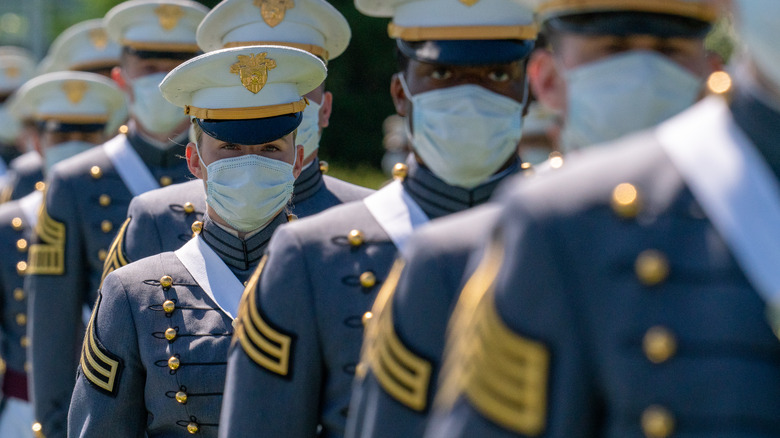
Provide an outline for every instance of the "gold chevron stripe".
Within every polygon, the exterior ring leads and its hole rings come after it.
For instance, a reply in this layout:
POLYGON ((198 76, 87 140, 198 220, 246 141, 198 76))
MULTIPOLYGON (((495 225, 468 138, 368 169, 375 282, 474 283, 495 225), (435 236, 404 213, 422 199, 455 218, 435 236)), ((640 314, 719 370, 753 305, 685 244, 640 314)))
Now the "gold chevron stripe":
POLYGON ((128 264, 128 260, 124 251, 124 241, 126 236, 126 232, 130 222, 131 218, 128 217, 119 230, 117 235, 111 245, 103 267, 103 272, 101 277, 100 286, 102 287, 103 282, 108 274, 119 268, 128 264))
POLYGON ((102 346, 96 336, 94 328, 95 321, 102 295, 99 295, 89 322, 87 328, 80 361, 82 372, 89 382, 111 395, 115 395, 118 385, 118 375, 121 368, 121 364, 116 356, 111 353, 102 346))
POLYGON ((274 329, 263 319, 258 309, 256 287, 268 256, 264 256, 257 269, 248 282, 243 295, 239 312, 239 320, 236 331, 236 336, 245 352, 255 363, 272 372, 286 377, 289 371, 292 337, 274 329))
POLYGON ((35 228, 36 233, 41 242, 30 246, 28 260, 28 266, 27 275, 35 274, 40 275, 63 275, 65 271, 65 250, 66 228, 65 224, 55 220, 49 216, 46 206, 46 192, 43 196, 44 200, 40 208, 38 221, 35 228))

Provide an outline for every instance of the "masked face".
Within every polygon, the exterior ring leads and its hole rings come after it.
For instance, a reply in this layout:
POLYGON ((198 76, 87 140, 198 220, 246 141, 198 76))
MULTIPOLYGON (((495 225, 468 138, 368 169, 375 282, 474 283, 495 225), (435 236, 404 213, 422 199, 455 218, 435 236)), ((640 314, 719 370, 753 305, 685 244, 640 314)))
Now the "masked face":
POLYGON ((304 147, 304 157, 307 158, 319 148, 320 135, 319 118, 319 113, 321 105, 309 99, 309 103, 303 112, 303 119, 297 130, 296 142, 304 147))
POLYGON ((153 134, 170 134, 188 118, 182 109, 165 100, 158 88, 159 84, 166 75, 165 73, 156 73, 139 77, 131 81, 133 100, 130 106, 130 112, 145 130, 153 134))
POLYGON ((415 152, 433 173, 450 185, 467 188, 472 188, 484 182, 504 165, 514 153, 522 135, 522 116, 523 104, 474 84, 461 85, 427 91, 412 96, 403 77, 400 78, 405 92, 413 107, 409 136, 415 152))
POLYGON ((777 23, 780 18, 780 2, 771 0, 735 0, 737 24, 738 31, 744 40, 753 61, 760 72, 775 88, 780 90, 780 43, 780 28, 777 23))
POLYGON ((85 151, 95 146, 95 144, 93 143, 81 140, 71 140, 45 148, 44 153, 44 172, 48 173, 53 166, 59 162, 85 151))
POLYGON ((633 50, 582 65, 564 72, 567 91, 567 114, 561 140, 563 149, 568 151, 617 139, 627 134, 651 127, 681 112, 693 104, 700 94, 703 80, 664 56, 652 51, 633 50))

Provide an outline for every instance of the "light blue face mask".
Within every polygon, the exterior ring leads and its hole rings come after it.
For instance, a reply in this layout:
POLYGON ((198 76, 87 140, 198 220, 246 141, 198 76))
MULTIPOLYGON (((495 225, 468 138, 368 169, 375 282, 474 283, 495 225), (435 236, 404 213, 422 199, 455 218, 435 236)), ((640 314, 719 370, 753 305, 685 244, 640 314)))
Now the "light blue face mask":
POLYGON ((44 170, 47 174, 53 166, 57 163, 94 147, 95 145, 91 143, 83 141, 69 141, 46 148, 44 152, 44 170))
POLYGON ((746 44, 750 57, 764 77, 772 83, 776 88, 780 89, 780 30, 778 20, 780 16, 780 1, 774 0, 738 0, 736 13, 737 29, 746 44))
POLYGON ((469 84, 428 91, 413 95, 409 91, 402 75, 401 83, 407 97, 412 103, 413 111, 410 136, 414 151, 434 174, 450 185, 471 189, 485 182, 505 164, 516 151, 522 135, 522 113, 524 104, 476 85, 469 84))
POLYGON ((319 148, 320 135, 319 120, 319 111, 322 105, 310 100, 303 112, 302 122, 297 129, 296 143, 303 146, 304 152, 304 160, 319 148))
POLYGON ((200 157, 198 146, 196 149, 201 165, 205 167, 207 172, 207 204, 213 208, 217 215, 234 229, 241 232, 250 232, 260 228, 272 220, 289 202, 293 192, 295 178, 293 174, 294 165, 281 161, 254 154, 249 154, 237 157, 218 160, 206 166, 200 157))
POLYGON ((562 146, 565 152, 617 139, 630 133, 649 128, 685 110, 695 102, 700 94, 704 80, 659 53, 648 51, 630 51, 572 69, 564 74, 567 86, 567 98, 568 102, 566 120, 561 136, 562 146))

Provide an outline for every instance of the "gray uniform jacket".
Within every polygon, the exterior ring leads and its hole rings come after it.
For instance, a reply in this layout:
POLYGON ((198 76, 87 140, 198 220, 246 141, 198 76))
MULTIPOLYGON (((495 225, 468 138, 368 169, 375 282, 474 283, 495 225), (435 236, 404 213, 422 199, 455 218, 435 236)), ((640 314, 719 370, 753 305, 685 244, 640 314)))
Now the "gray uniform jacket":
MULTIPOLYGON (((256 282, 248 285, 239 319, 238 340, 230 354, 220 435, 224 437, 241 436, 250 430, 264 436, 314 437, 319 424, 322 428, 319 436, 336 437, 344 434, 352 382, 358 362, 363 329, 362 317, 369 310, 378 290, 387 277, 397 251, 393 242, 362 201, 331 208, 325 212, 281 228, 273 238, 268 251, 268 261, 256 282)), ((403 188, 431 218, 470 208, 487 200, 501 178, 469 191, 447 185, 425 169, 411 162, 403 188)), ((520 167, 515 165, 506 174, 510 174, 520 167)))
MULTIPOLYGON (((86 336, 69 415, 69 437, 155 437, 197 436, 216 437, 225 375, 226 358, 233 330, 232 320, 200 286, 174 252, 167 252, 134 262, 111 273, 105 279, 86 336)), ((285 214, 280 214, 264 229, 244 241, 220 228, 206 216, 200 236, 228 266, 241 282, 247 280, 260 261, 271 235, 278 226, 288 220, 285 214)))
POLYGON ((30 151, 16 158, 9 163, 8 168, 8 179, 7 183, 0 194, 0 203, 22 198, 36 189, 36 184, 42 183, 44 179, 43 172, 43 161, 41 155, 35 151, 30 151))
MULTIPOLYGON (((780 436, 780 345, 766 318, 766 305, 753 288, 653 131, 583 155, 577 164, 573 158, 562 169, 520 184, 504 203, 501 219, 474 277, 473 288, 465 287, 452 319, 455 329, 449 339, 452 356, 445 359, 443 382, 436 399, 443 412, 432 417, 428 437, 498 437, 521 436, 568 437, 759 437, 780 436), (631 183, 634 195, 623 196, 616 186, 631 183)), ((780 138, 777 115, 760 135, 780 138)), ((762 117, 751 115, 749 124, 762 117)))
MULTIPOLYGON (((403 257, 404 267, 394 288, 388 283, 381 293, 387 296, 377 299, 371 310, 373 316, 367 323, 361 362, 365 367, 366 373, 355 381, 347 422, 347 437, 422 437, 439 375, 447 324, 454 304, 462 287, 462 281, 471 253, 484 243, 498 215, 499 207, 492 203, 485 205, 433 221, 413 233, 403 257)), ((506 184, 512 185, 516 180, 512 178, 506 184)))
POLYGON ((3 380, 2 389, 4 397, 14 397, 28 401, 27 388, 27 349, 29 342, 27 335, 27 295, 23 283, 23 274, 26 269, 27 253, 33 232, 32 225, 21 206, 20 200, 3 204, 0 208, 0 251, 3 255, 0 264, 0 365, 0 369, 3 380))
MULTIPOLYGON (((49 438, 65 435, 67 410, 75 376, 77 359, 83 331, 83 308, 89 309, 95 301, 109 247, 117 231, 123 224, 132 195, 123 182, 103 148, 96 147, 55 165, 48 176, 45 203, 38 224, 38 243, 32 247, 29 264, 30 274, 26 279, 26 288, 29 292, 32 377, 32 391, 36 420, 42 424, 44 434, 49 438)), ((130 139, 133 147, 143 160, 153 177, 162 184, 183 181, 190 175, 184 160, 180 158, 184 148, 179 146, 163 151, 136 139, 130 139)))
MULTIPOLYGON (((191 226, 193 222, 200 219, 206 210, 205 193, 203 181, 198 179, 184 183, 162 188, 148 192, 133 198, 128 211, 129 224, 115 237, 119 244, 114 244, 104 268, 104 276, 109 272, 132 261, 163 252, 176 250, 189 240, 192 235, 191 226)), ((309 167, 304 170, 296 181, 290 210, 300 218, 315 214, 335 205, 361 199, 374 191, 321 174, 319 160, 315 160, 309 167)))

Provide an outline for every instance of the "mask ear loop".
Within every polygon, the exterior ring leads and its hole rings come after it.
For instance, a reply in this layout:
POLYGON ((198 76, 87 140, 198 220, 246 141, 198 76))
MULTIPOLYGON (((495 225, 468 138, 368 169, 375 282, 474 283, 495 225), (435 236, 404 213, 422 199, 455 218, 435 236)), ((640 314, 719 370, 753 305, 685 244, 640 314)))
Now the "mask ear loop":
MULTIPOLYGON (((414 149, 414 138, 411 125, 412 123, 411 117, 407 116, 404 117, 404 129, 406 137, 408 144, 412 146, 412 149, 414 149)), ((404 73, 399 73, 398 77, 406 97, 412 104, 414 108, 414 97, 408 88, 405 78, 404 73)))

